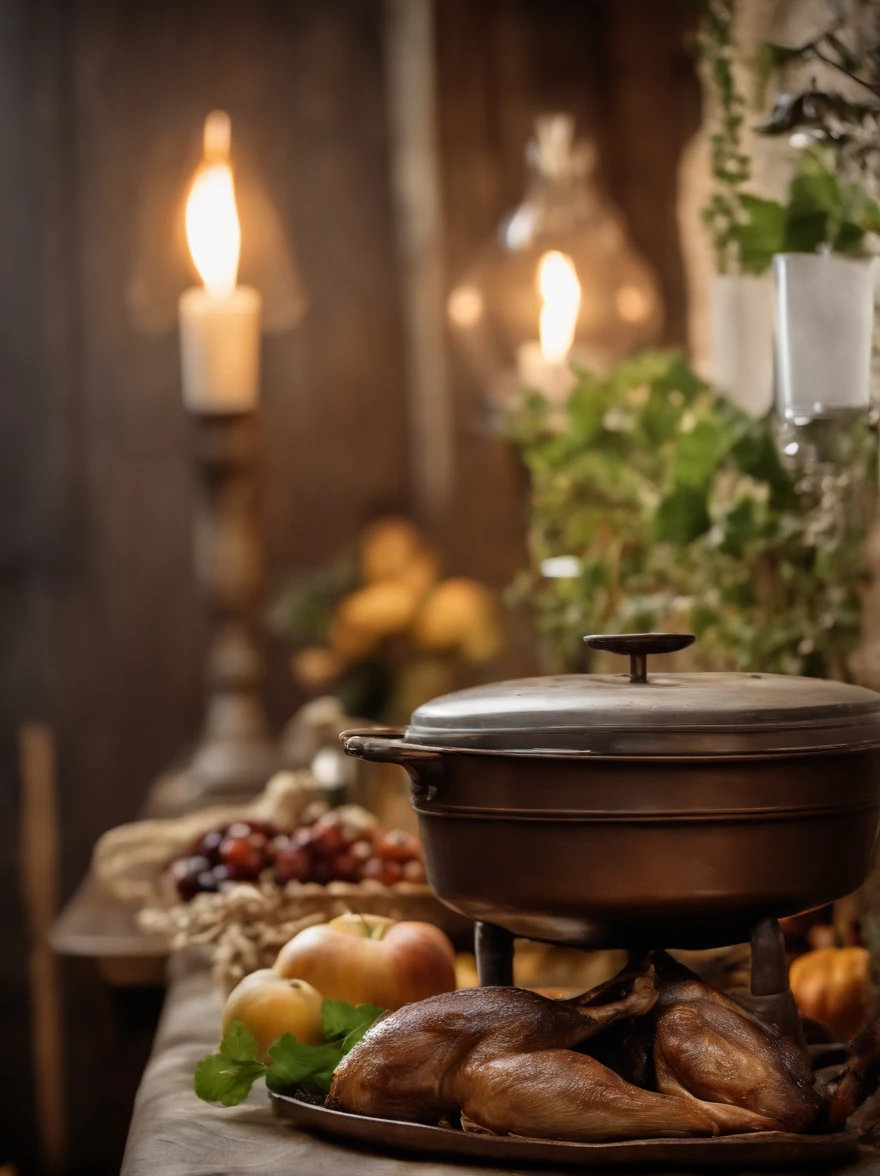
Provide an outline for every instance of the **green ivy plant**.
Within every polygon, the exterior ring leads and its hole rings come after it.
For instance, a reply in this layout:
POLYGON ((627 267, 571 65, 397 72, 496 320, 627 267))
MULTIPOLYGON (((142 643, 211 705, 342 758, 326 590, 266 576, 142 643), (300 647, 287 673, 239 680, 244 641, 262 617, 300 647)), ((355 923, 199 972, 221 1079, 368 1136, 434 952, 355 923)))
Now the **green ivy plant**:
POLYGON ((759 134, 777 135, 800 131, 802 139, 814 144, 801 150, 785 204, 744 191, 751 177, 750 161, 741 144, 747 103, 737 87, 733 65, 736 0, 707 0, 701 22, 699 43, 713 100, 710 107, 713 189, 703 213, 715 250, 717 271, 761 274, 770 267, 774 253, 830 251, 848 256, 868 253, 869 235, 880 233, 880 205, 870 193, 869 171, 877 165, 878 88, 853 74, 860 64, 841 38, 836 26, 807 44, 791 48, 768 44, 761 47, 755 66, 755 77, 761 84, 791 61, 822 60, 857 82, 874 97, 874 105, 856 104, 836 95, 810 91, 794 97, 781 93, 770 115, 754 125, 759 134))
POLYGON ((741 218, 731 229, 731 239, 736 242, 741 272, 759 274, 769 269, 774 254, 789 252, 813 253, 825 249, 841 255, 865 255, 868 235, 880 233, 880 205, 859 182, 843 180, 838 173, 833 156, 828 150, 817 146, 803 151, 790 186, 786 205, 745 193, 740 195, 741 218))
POLYGON ((741 187, 750 177, 750 161, 741 146, 741 135, 746 109, 746 100, 737 88, 733 66, 733 25, 736 9, 735 0, 711 0, 706 4, 700 27, 698 47, 705 64, 715 100, 710 138, 713 189, 702 215, 714 245, 718 272, 727 272, 735 263, 736 230, 742 219, 741 187))
MULTIPOLYGON (((514 583, 513 594, 533 606, 538 630, 558 653, 557 664, 581 668, 584 660, 583 633, 691 627, 698 635, 700 663, 707 668, 743 669, 848 678, 847 659, 859 641, 864 518, 850 510, 846 521, 828 527, 820 508, 781 461, 769 419, 754 421, 698 379, 679 353, 651 352, 623 361, 608 377, 582 372, 560 420, 540 395, 531 395, 510 421, 510 434, 520 450, 531 477, 530 566, 514 583), (564 579, 545 579, 540 571, 545 560, 573 556, 579 573, 564 579)), ((852 497, 861 512, 871 510, 875 450, 870 430, 852 426, 852 497)))

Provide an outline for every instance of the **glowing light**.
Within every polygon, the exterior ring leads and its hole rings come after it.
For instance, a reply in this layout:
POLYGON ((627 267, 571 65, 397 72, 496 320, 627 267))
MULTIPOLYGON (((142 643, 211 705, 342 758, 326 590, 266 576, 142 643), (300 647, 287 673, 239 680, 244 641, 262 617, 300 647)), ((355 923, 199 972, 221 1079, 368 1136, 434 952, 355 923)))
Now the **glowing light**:
POLYGON ((575 579, 583 573, 583 563, 578 557, 570 556, 562 556, 550 557, 543 560, 540 565, 541 574, 546 578, 565 579, 575 579))
POLYGON ((624 285, 618 289, 616 296, 616 306, 621 318, 626 322, 636 324, 643 322, 648 318, 651 308, 650 297, 645 291, 633 285, 624 285))
POLYGON ((539 322, 539 335, 542 357, 549 362, 560 363, 565 360, 573 344, 581 301, 581 288, 574 263, 567 254, 555 250, 544 253, 539 261, 537 273, 537 287, 542 300, 539 322))
POLYGON ((447 306, 448 315, 452 324, 459 328, 468 329, 476 326, 482 317, 483 311, 483 299, 479 290, 471 285, 463 285, 456 288, 450 295, 447 306))
POLYGON ((204 134, 203 161, 194 180, 187 199, 185 216, 187 241, 194 264, 209 294, 217 298, 229 297, 235 289, 240 256, 241 232, 236 204, 233 175, 228 161, 230 137, 230 121, 225 112, 214 111, 206 119, 204 134))

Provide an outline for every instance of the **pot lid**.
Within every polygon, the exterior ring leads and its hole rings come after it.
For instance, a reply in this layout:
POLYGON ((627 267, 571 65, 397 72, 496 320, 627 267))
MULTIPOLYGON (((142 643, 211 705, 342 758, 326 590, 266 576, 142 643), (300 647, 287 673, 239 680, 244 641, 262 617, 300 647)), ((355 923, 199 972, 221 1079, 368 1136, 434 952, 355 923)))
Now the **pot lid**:
POLYGON ((762 673, 649 673, 647 655, 683 649, 695 640, 691 634, 592 635, 584 639, 590 647, 630 655, 630 673, 582 674, 530 678, 471 688, 434 699, 415 710, 405 737, 408 744, 446 748, 629 757, 751 755, 851 750, 880 745, 880 694, 865 688, 821 679, 762 673))

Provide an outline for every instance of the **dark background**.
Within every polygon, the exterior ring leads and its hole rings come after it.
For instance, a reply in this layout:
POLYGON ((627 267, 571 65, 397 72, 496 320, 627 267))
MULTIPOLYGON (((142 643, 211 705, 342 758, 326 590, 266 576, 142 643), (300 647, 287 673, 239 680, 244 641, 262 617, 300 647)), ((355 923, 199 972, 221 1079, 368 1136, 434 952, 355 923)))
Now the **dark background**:
MULTIPOLYGON (((192 579, 190 434, 180 398, 177 336, 141 334, 132 323, 124 296, 137 246, 137 214, 150 165, 190 143, 207 110, 219 105, 250 133, 250 148, 297 253, 311 306, 300 329, 265 340, 262 405, 267 469, 265 528, 272 579, 327 557, 373 515, 411 507, 413 478, 407 451, 404 334, 389 176, 382 3, 372 0, 0 0, 0 665, 0 1041, 0 1158, 37 1172, 23 913, 20 899, 18 733, 25 720, 45 721, 54 733, 60 813, 62 899, 76 887, 100 832, 136 815, 149 783, 198 730, 204 626, 192 579)), ((684 289, 674 210, 677 158, 700 117, 693 62, 683 44, 693 11, 678 0, 436 0, 438 137, 449 283, 523 190, 523 149, 536 113, 569 109, 599 144, 602 178, 660 279, 667 302, 667 341, 684 339, 684 289)), ((107 989, 84 961, 62 965, 70 1172, 117 1172, 133 1093, 148 1049, 156 998, 107 989)), ((504 584, 522 559, 522 485, 510 453, 477 430, 474 390, 453 358, 456 480, 451 521, 440 536, 448 570, 504 584)), ((275 650, 269 700, 274 721, 283 722, 296 702, 282 650, 275 650)))

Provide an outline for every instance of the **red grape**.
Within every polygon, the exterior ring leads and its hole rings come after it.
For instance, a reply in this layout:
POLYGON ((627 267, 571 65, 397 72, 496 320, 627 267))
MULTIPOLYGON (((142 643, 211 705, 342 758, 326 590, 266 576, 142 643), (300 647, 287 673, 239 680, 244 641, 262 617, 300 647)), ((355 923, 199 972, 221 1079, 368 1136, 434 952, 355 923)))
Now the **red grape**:
POLYGON ((376 880, 388 886, 400 880, 402 871, 400 863, 388 860, 383 860, 377 857, 373 857, 363 865, 360 876, 365 880, 376 880))
POLYGON ((228 836, 223 841, 220 851, 221 861, 229 869, 229 877, 236 881, 257 881, 260 873, 268 863, 268 841, 264 834, 252 832, 245 836, 234 836, 231 831, 239 826, 233 825, 228 836))
POLYGON ((333 878, 340 881, 352 882, 358 880, 359 864, 350 852, 343 851, 330 859, 330 868, 333 878))
POLYGON ((220 846, 226 834, 226 826, 210 830, 198 839, 194 847, 194 853, 206 857, 212 865, 218 864, 220 860, 220 846))
POLYGON ((330 856, 339 852, 344 848, 345 842, 342 823, 338 815, 332 812, 328 812, 317 820, 312 827, 312 838, 315 846, 318 851, 330 856))
POLYGON ((247 818, 245 823, 250 826, 251 831, 263 834, 267 839, 272 840, 279 832, 278 827, 273 823, 268 821, 251 818, 247 818))
POLYGON ((275 878, 278 883, 283 885, 291 881, 304 881, 308 877, 310 869, 310 862, 309 857, 302 849, 291 844, 277 852, 275 860, 275 878))
POLYGON ((419 842, 402 830, 391 830, 379 839, 376 848, 377 855, 385 860, 401 863, 412 860, 420 856, 419 842))
POLYGON ((212 869, 207 869, 198 875, 198 881, 199 891, 205 893, 212 893, 217 891, 218 887, 218 883, 214 876, 212 869))
POLYGON ((171 876, 180 899, 185 902, 190 901, 201 888, 199 878, 203 872, 210 869, 210 862, 204 855, 198 855, 176 860, 171 867, 171 876))
POLYGON ((307 881, 325 885, 333 879, 332 871, 329 859, 325 857, 320 857, 311 859, 307 881))
POLYGON ((291 834, 290 839, 291 844, 303 849, 311 848, 313 841, 313 835, 311 827, 302 827, 297 829, 291 834))
POLYGON ((375 851, 372 845, 367 841, 360 839, 351 844, 348 849, 348 853, 353 857, 357 865, 361 866, 373 856, 375 851))
POLYGON ((402 869, 402 880, 413 883, 424 883, 426 879, 423 863, 419 860, 414 859, 403 864, 402 869))

